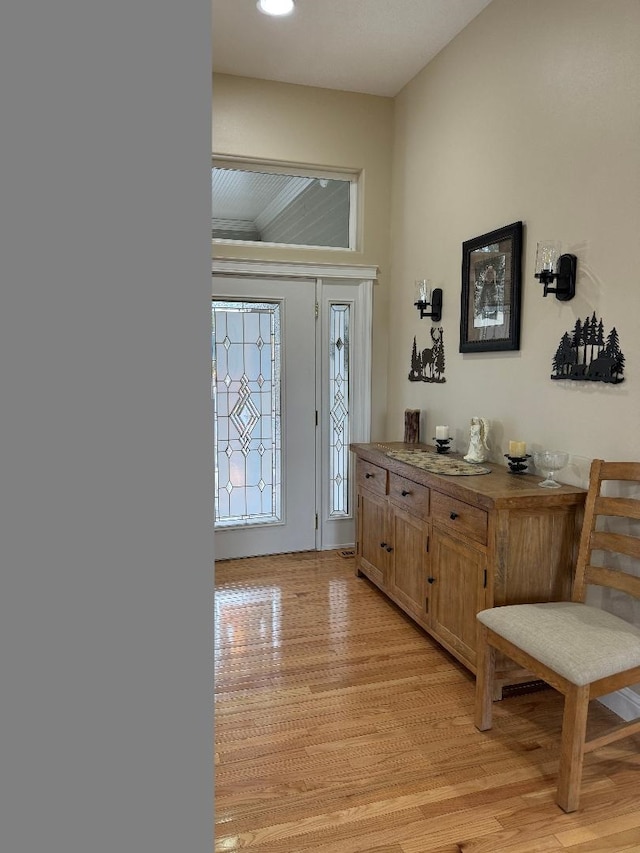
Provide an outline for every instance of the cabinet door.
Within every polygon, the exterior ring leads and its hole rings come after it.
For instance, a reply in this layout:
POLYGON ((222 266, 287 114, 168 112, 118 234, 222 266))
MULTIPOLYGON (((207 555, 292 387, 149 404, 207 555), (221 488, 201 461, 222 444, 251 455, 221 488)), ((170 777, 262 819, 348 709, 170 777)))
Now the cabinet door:
POLYGON ((391 510, 390 522, 391 526, 391 544, 393 548, 389 570, 389 584, 390 592, 407 613, 421 622, 426 621, 426 591, 429 562, 428 548, 429 544, 429 527, 428 523, 413 515, 396 508, 391 510))
POLYGON ((370 492, 363 491, 358 494, 358 524, 357 565, 370 579, 383 587, 387 581, 390 548, 387 515, 388 510, 386 498, 382 498, 370 492))
POLYGON ((485 607, 485 583, 486 555, 482 551, 434 526, 432 537, 431 565, 433 570, 430 579, 430 605, 429 609, 430 629, 451 650, 475 668, 476 656, 476 613, 485 607))

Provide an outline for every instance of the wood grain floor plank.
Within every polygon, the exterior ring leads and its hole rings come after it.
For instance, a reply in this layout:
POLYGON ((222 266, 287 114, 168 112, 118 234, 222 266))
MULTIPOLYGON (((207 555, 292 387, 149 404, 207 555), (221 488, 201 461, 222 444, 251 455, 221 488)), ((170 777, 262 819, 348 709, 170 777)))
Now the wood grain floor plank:
POLYGON ((591 823, 587 826, 578 827, 557 832, 556 834, 561 844, 566 848, 572 848, 584 843, 605 838, 625 830, 635 831, 636 836, 635 841, 640 844, 640 809, 636 809, 624 815, 617 815, 613 818, 607 818, 591 823))
POLYGON ((548 853, 552 851, 560 851, 565 850, 553 833, 536 839, 529 838, 524 841, 517 841, 510 843, 508 834, 502 833, 491 834, 478 839, 459 842, 457 853, 548 853))
MULTIPOLYGON (((473 676, 364 579, 355 578, 353 559, 344 559, 335 552, 309 553, 223 562, 216 565, 214 732, 216 851, 223 853, 252 850, 262 853, 538 853, 561 850, 592 852, 633 849, 633 833, 640 831, 634 817, 640 797, 640 758, 637 737, 591 753, 586 758, 580 811, 566 816, 554 803, 562 709, 561 697, 551 690, 512 696, 494 705, 494 729, 481 735, 473 725, 473 676)), ((609 722, 611 712, 595 707, 592 724, 596 730, 609 722)))
MULTIPOLYGON (((566 850, 559 834, 596 826, 603 815, 611 814, 611 786, 597 783, 584 789, 581 798, 581 811, 567 815, 559 811, 554 801, 555 781, 544 793, 523 794, 522 806, 507 814, 502 813, 498 819, 503 828, 492 836, 477 838, 468 835, 463 846, 464 853, 494 853, 498 851, 512 853, 512 849, 527 851, 527 845, 534 851, 539 843, 550 845, 550 849, 566 850)), ((631 802, 623 804, 618 792, 616 799, 616 821, 620 820, 620 829, 625 825, 624 808, 635 810, 631 802)), ((581 850, 580 845, 573 849, 581 850)))
POLYGON ((581 853, 640 853, 640 842, 637 829, 633 829, 613 834, 590 842, 583 842, 578 845, 571 848, 562 847, 561 850, 578 851, 581 853))

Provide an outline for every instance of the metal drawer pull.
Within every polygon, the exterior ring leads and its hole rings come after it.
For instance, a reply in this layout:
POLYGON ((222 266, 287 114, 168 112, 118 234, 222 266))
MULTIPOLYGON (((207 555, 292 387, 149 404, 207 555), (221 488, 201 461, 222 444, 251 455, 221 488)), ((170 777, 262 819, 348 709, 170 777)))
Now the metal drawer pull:
POLYGON ((428 577, 427 580, 429 584, 433 584, 434 583, 436 579, 433 577, 428 577))
POLYGON ((450 514, 450 519, 452 520, 456 520, 454 519, 458 518, 458 513, 457 513, 454 511, 453 510, 450 514))
POLYGON ((393 549, 391 546, 387 546, 386 549, 387 552, 390 553, 394 550, 393 549))
POLYGON ((371 478, 375 476, 374 474, 367 472, 365 475, 366 479, 371 478))
POLYGON ((406 490, 402 490, 401 493, 402 496, 405 497, 411 494, 411 492, 406 490))
POLYGON ((387 547, 387 543, 385 542, 381 542, 380 545, 381 548, 385 548, 387 547))

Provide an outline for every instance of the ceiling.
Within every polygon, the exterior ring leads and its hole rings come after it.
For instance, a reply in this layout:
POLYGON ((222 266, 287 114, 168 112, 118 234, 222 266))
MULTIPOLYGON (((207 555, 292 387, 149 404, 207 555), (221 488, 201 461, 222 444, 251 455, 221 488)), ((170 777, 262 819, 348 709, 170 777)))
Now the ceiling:
POLYGON ((212 0, 212 28, 213 70, 220 73, 392 97, 489 4, 492 0, 297 0, 294 14, 284 18, 270 18, 257 11, 256 0, 212 0))

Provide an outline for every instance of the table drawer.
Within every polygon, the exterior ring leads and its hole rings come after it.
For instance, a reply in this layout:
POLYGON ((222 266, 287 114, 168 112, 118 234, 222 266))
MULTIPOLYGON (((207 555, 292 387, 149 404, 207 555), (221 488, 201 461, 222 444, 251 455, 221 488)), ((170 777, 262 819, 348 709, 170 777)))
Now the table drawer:
POLYGON ((387 494, 387 470, 381 467, 363 460, 358 460, 356 472, 357 489, 365 488, 372 492, 383 496, 387 494))
POLYGON ((389 497, 396 505, 400 506, 409 512, 422 518, 426 518, 429 513, 429 501, 430 489, 423 485, 414 482, 394 473, 389 473, 389 497))
POLYGON ((441 524, 452 530, 460 533, 482 544, 486 544, 487 538, 488 517, 487 512, 476 507, 441 493, 433 491, 431 495, 431 513, 433 521, 441 524))

